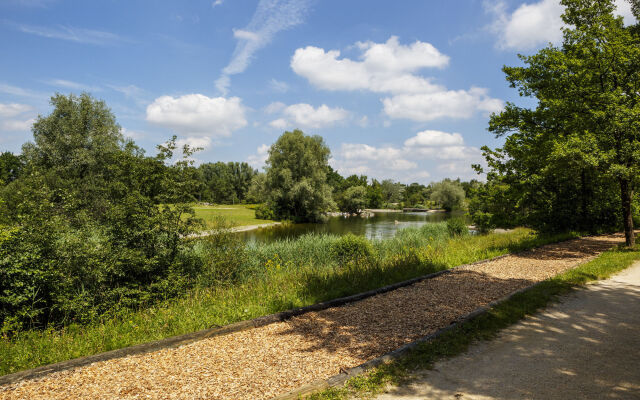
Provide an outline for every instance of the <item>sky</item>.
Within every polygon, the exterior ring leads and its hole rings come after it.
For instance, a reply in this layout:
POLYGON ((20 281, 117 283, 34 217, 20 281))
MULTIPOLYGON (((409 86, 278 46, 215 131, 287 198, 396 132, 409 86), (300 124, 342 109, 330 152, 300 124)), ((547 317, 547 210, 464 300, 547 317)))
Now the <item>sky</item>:
MULTIPOLYGON (((506 102, 532 106, 532 100, 522 98, 505 82, 502 66, 522 65, 516 54, 532 54, 538 49, 561 40, 563 9, 558 0, 519 1, 515 0, 405 0, 394 2, 378 0, 107 0, 99 2, 82 0, 0 0, 0 151, 20 152, 21 144, 32 140, 31 125, 39 115, 46 116, 51 110, 49 102, 51 95, 87 92, 108 104, 125 134, 153 156, 157 145, 177 134, 178 142, 204 148, 194 155, 196 162, 245 161, 261 170, 269 147, 283 132, 295 129, 323 137, 331 152, 330 164, 343 175, 362 174, 378 179, 427 183, 448 177, 466 179, 479 178, 470 165, 483 162, 481 146, 499 147, 502 142, 487 131, 490 114, 501 110, 506 102)), ((635 21, 625 0, 617 0, 617 12, 629 24, 635 21)))

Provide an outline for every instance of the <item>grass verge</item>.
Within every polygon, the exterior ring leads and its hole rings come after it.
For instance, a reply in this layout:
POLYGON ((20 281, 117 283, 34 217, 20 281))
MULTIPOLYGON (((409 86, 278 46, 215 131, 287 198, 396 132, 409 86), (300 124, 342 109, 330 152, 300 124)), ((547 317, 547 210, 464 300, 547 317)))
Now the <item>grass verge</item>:
POLYGON ((251 205, 221 205, 213 206, 195 205, 193 208, 195 213, 195 217, 203 220, 205 225, 205 229, 213 229, 217 227, 218 218, 222 217, 228 220, 232 226, 245 226, 272 223, 275 221, 256 219, 255 212, 251 205))
POLYGON ((309 400, 343 400, 353 398, 367 398, 379 393, 388 385, 399 385, 410 380, 412 371, 431 368, 436 361, 458 355, 464 352, 475 342, 495 338, 499 331, 517 322, 526 316, 543 308, 560 296, 587 282, 604 279, 628 267, 635 261, 640 260, 640 245, 633 249, 619 248, 603 253, 597 258, 574 269, 545 281, 529 290, 519 294, 493 308, 488 312, 455 328, 432 341, 421 345, 400 359, 373 369, 362 375, 350 379, 343 387, 331 388, 308 397, 309 400))
MULTIPOLYGON (((87 325, 70 325, 58 330, 28 331, 0 339, 0 375, 66 360, 112 350, 231 323, 361 292, 459 265, 493 257, 571 238, 576 235, 540 236, 526 229, 518 229, 510 233, 455 237, 449 238, 445 224, 429 224, 420 229, 407 229, 392 239, 373 242, 365 246, 365 258, 346 265, 338 263, 333 250, 336 243, 344 242, 344 238, 326 235, 306 236, 294 241, 285 241, 247 249, 238 256, 238 268, 242 273, 242 279, 205 286, 198 286, 184 296, 134 311, 123 311, 114 317, 102 319, 87 325)), ((222 266, 229 264, 234 251, 226 246, 219 255, 222 266)), ((211 253, 204 251, 202 256, 211 258, 211 253)))

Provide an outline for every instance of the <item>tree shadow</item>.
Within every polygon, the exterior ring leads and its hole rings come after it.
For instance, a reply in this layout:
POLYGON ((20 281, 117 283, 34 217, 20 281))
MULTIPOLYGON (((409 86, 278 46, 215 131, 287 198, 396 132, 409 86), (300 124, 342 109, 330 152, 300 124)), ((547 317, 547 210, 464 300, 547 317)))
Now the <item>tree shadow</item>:
POLYGON ((452 324, 478 308, 507 295, 521 288, 529 286, 535 282, 525 279, 502 279, 478 272, 466 270, 458 270, 385 293, 339 307, 304 314, 287 320, 287 328, 279 334, 284 335, 293 335, 299 337, 306 346, 298 351, 312 353, 317 352, 338 354, 345 364, 340 367, 346 368, 353 367, 435 332, 452 324))
POLYGON ((475 345, 465 354, 436 364, 433 370, 420 372, 413 383, 391 390, 389 395, 433 399, 463 399, 482 398, 505 399, 523 398, 532 399, 640 399, 640 290, 640 286, 628 285, 612 286, 605 283, 575 293, 543 312, 530 317, 500 334, 496 340, 475 345))
MULTIPOLYGON (((595 256, 603 252, 619 245, 623 240, 623 234, 616 233, 604 236, 579 238, 556 243, 552 243, 536 248, 522 251, 523 243, 517 243, 506 247, 512 256, 520 258, 533 258, 539 260, 560 260, 574 258, 576 259, 595 256)), ((500 245, 500 249, 505 248, 500 245)))

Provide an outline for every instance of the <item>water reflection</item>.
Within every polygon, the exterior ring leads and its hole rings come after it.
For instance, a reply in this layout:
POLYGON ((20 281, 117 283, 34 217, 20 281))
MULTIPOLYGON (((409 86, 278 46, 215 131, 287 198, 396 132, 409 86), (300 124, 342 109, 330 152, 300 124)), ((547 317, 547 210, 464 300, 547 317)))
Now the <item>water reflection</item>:
POLYGON ((351 233, 364 236, 370 239, 381 239, 393 237, 399 229, 410 227, 418 227, 427 223, 440 222, 455 216, 464 217, 464 212, 445 213, 441 212, 408 212, 406 213, 377 213, 373 216, 368 218, 360 217, 331 217, 326 223, 316 224, 294 224, 261 229, 240 233, 248 242, 259 242, 266 243, 281 239, 294 238, 307 233, 322 233, 340 235, 351 233))

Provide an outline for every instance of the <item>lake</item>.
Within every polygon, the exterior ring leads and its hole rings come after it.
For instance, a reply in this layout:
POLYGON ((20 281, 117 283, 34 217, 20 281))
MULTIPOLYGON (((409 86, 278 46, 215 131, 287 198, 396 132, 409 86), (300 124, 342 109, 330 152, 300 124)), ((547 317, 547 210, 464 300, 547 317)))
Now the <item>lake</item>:
POLYGON ((441 212, 402 212, 398 213, 377 213, 370 217, 355 216, 349 217, 330 217, 326 223, 313 224, 309 223, 301 224, 290 224, 237 233, 250 242, 270 242, 281 239, 294 238, 309 233, 320 233, 340 235, 351 233, 373 239, 381 239, 393 237, 399 229, 410 227, 418 227, 425 224, 444 221, 454 216, 464 217, 464 212, 445 213, 441 212))

